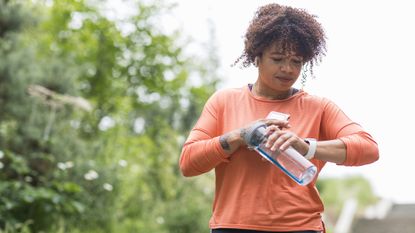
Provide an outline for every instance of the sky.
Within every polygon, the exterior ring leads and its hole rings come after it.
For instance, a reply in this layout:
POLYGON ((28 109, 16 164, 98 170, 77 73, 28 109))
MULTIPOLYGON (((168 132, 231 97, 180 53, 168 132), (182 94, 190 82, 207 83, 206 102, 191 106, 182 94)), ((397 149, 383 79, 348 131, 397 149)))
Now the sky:
POLYGON ((319 65, 314 68, 316 78, 307 81, 304 91, 331 99, 353 120, 363 126, 377 141, 380 151, 380 159, 372 164, 359 167, 345 167, 328 163, 319 177, 343 177, 349 175, 361 175, 371 182, 375 194, 385 199, 399 203, 415 203, 415 182, 411 181, 411 176, 415 174, 415 113, 414 108, 415 92, 412 91, 415 83, 414 67, 415 41, 415 29, 411 22, 415 22, 415 15, 412 11, 411 1, 398 0, 392 1, 360 1, 356 0, 340 1, 307 0, 275 1, 198 0, 166 0, 166 2, 175 2, 179 5, 174 9, 168 20, 162 23, 165 28, 180 27, 184 36, 192 37, 194 42, 188 47, 194 52, 202 54, 207 51, 202 48, 211 36, 209 26, 213 24, 215 31, 214 38, 217 45, 216 53, 220 59, 219 73, 224 78, 218 88, 239 87, 256 81, 257 73, 255 68, 242 69, 230 66, 243 51, 243 36, 248 25, 258 7, 267 3, 275 2, 305 9, 318 17, 327 34, 327 54, 319 65))

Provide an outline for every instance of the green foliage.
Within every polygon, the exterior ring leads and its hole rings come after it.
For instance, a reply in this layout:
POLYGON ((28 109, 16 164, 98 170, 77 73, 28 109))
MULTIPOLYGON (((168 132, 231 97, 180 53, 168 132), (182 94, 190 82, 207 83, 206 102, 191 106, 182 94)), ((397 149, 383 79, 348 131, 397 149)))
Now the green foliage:
POLYGON ((331 178, 319 179, 317 183, 317 187, 320 193, 322 200, 325 205, 325 212, 328 216, 333 222, 338 217, 342 209, 343 205, 347 200, 352 198, 356 200, 358 204, 358 211, 363 211, 365 207, 375 203, 378 201, 378 197, 374 193, 370 184, 368 180, 360 176, 351 176, 343 178, 331 178))
POLYGON ((209 53, 208 57, 199 60, 184 56, 182 46, 177 44, 178 32, 168 35, 159 30, 157 23, 163 9, 170 9, 161 2, 150 4, 133 2, 137 13, 123 20, 110 20, 96 2, 79 0, 57 1, 14 1, 0 0, 0 220, 0 232, 203 232, 207 229, 212 191, 206 192, 206 185, 213 185, 209 177, 202 183, 182 178, 177 166, 181 145, 207 98, 214 90, 218 78, 215 72, 215 54, 209 53), (203 80, 197 88, 190 85, 190 76, 203 80), (122 30, 127 26, 131 29, 127 32, 122 30))
POLYGON ((18 4, 14 1, 2 0, 0 2, 0 38, 6 37, 9 33, 15 32, 19 30, 23 24, 28 23, 30 19, 28 18, 24 19, 25 16, 29 16, 27 14, 20 4, 18 4))

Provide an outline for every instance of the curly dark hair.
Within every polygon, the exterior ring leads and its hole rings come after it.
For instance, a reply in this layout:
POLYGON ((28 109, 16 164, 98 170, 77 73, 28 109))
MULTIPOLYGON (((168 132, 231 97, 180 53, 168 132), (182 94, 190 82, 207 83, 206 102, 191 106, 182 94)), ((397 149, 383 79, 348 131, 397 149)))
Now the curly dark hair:
POLYGON ((304 61, 310 65, 310 71, 312 74, 312 69, 314 64, 318 63, 325 54, 326 50, 326 38, 325 33, 320 23, 316 20, 316 16, 310 14, 303 9, 295 8, 287 6, 283 6, 278 4, 269 4, 259 8, 249 26, 245 36, 245 48, 243 53, 235 62, 235 64, 241 61, 244 68, 254 63, 255 57, 261 56, 264 50, 275 42, 281 42, 283 51, 289 50, 293 50, 303 57, 304 61))

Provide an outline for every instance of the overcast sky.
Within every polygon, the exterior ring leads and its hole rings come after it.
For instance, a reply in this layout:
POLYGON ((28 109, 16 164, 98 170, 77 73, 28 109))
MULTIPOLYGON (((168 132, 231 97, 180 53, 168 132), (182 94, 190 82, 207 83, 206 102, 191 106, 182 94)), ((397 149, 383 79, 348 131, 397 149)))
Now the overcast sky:
POLYGON ((303 8, 318 16, 327 34, 327 55, 319 66, 315 68, 316 79, 307 81, 305 90, 310 93, 329 98, 339 105, 351 119, 359 123, 376 139, 380 148, 380 160, 373 164, 360 167, 344 167, 331 164, 326 166, 320 176, 341 176, 353 174, 360 174, 370 180, 377 195, 398 202, 415 202, 415 183, 411 177, 415 175, 415 117, 414 108, 415 94, 413 90, 415 77, 414 73, 415 33, 413 24, 415 17, 411 1, 331 1, 315 0, 293 1, 264 1, 208 0, 204 1, 184 0, 176 1, 168 0, 180 4, 173 12, 173 21, 182 28, 185 35, 193 37, 197 43, 207 42, 209 38, 208 20, 212 21, 216 31, 217 53, 221 60, 220 74, 225 78, 219 88, 238 87, 255 82, 257 75, 255 68, 245 69, 230 66, 243 50, 243 36, 248 24, 258 7, 267 3, 274 2, 303 8))

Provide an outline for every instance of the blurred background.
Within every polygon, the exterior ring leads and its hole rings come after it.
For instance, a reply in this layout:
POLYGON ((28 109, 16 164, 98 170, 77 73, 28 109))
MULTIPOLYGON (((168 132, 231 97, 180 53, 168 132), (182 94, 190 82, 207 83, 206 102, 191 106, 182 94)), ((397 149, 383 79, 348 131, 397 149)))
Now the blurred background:
MULTIPOLYGON (((256 69, 231 66, 243 51, 243 35, 257 8, 272 1, 201 1, 179 0, 0 0, 0 232, 123 232, 192 233, 207 232, 214 189, 214 177, 212 172, 193 178, 183 178, 177 168, 181 146, 200 113, 205 101, 216 89, 238 87, 256 81, 256 69)), ((332 99, 353 119, 369 131, 379 144, 381 159, 376 163, 361 167, 344 167, 330 164, 323 170, 317 185, 326 207, 324 217, 329 233, 371 232, 370 227, 375 226, 378 232, 414 232, 415 192, 411 179, 415 155, 411 148, 411 133, 415 131, 413 104, 414 94, 413 90, 414 79, 411 67, 413 61, 415 34, 411 22, 415 21, 410 5, 405 1, 298 1, 278 1, 278 3, 304 8, 317 16, 327 32, 327 55, 315 70, 315 79, 309 78, 304 88, 307 92, 332 99)))

